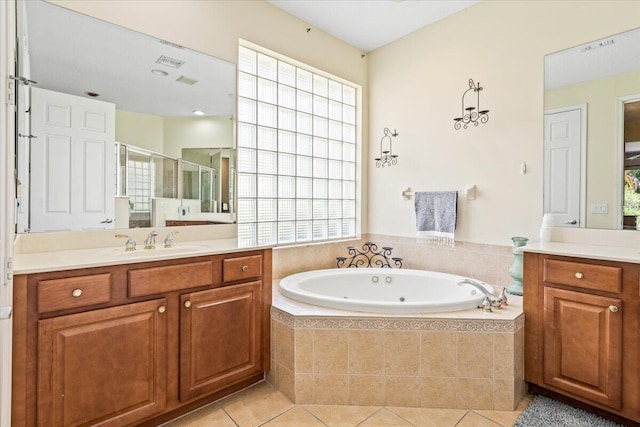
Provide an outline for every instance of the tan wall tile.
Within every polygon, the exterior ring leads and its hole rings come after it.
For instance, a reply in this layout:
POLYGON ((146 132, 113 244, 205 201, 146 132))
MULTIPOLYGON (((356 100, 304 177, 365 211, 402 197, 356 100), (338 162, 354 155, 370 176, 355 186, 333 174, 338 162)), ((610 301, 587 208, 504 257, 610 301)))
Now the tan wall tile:
POLYGON ((508 334, 493 334, 494 361, 493 379, 513 379, 515 374, 514 361, 514 334, 510 333, 508 334))
POLYGON ((348 372, 348 330, 315 330, 314 335, 314 373, 340 374, 348 372))
POLYGON ((420 403, 420 395, 416 392, 420 384, 420 379, 417 377, 393 376, 387 376, 385 379, 385 406, 419 407, 420 403))
POLYGON ((314 377, 314 382, 313 386, 314 392, 314 403, 319 404, 346 404, 348 401, 348 375, 330 375, 316 374, 314 377))
POLYGON ((394 331, 385 331, 384 336, 384 344, 385 348, 384 353, 384 371, 385 375, 392 375, 415 376, 419 375, 420 359, 420 335, 416 332, 394 331))
POLYGON ((275 337, 276 345, 275 356, 276 362, 286 367, 290 370, 294 370, 294 329, 291 327, 279 321, 274 321, 275 327, 275 337))
POLYGON ((457 335, 457 373, 458 377, 478 378, 490 378, 493 374, 493 338, 492 334, 486 333, 462 333, 457 335))
POLYGON ((385 404, 385 380, 383 376, 363 375, 349 375, 349 405, 374 406, 380 406, 385 404))
POLYGON ((314 378, 313 374, 301 374, 295 373, 295 403, 300 404, 310 404, 314 402, 314 378))
POLYGON ((515 333, 514 342, 514 369, 516 376, 523 376, 524 370, 524 328, 522 328, 515 333))
POLYGON ((454 379, 448 378, 425 377, 420 379, 420 407, 437 408, 456 408, 456 389, 457 383, 454 379))
POLYGON ((348 371, 351 374, 359 374, 380 375, 384 369, 384 339, 383 332, 379 331, 361 330, 354 330, 349 332, 348 371))
POLYGON ((456 407, 462 409, 493 409, 493 385, 491 380, 487 379, 465 378, 452 379, 456 384, 456 407))
POLYGON ((265 380, 271 384, 272 386, 277 387, 276 380, 276 364, 272 359, 271 365, 271 369, 265 373, 265 380))
POLYGON ((447 332, 423 332, 421 338, 421 357, 420 376, 443 377, 455 377, 457 370, 456 363, 457 339, 455 333, 447 332))
POLYGON ((515 381, 513 380, 495 379, 497 380, 493 380, 493 406, 495 410, 512 411, 522 399, 515 399, 514 390, 515 381))
POLYGON ((294 373, 289 369, 285 367, 281 364, 279 364, 276 371, 276 379, 277 389, 292 401, 295 401, 295 392, 294 373))
POLYGON ((295 373, 313 373, 313 342, 314 330, 310 329, 295 329, 295 373))

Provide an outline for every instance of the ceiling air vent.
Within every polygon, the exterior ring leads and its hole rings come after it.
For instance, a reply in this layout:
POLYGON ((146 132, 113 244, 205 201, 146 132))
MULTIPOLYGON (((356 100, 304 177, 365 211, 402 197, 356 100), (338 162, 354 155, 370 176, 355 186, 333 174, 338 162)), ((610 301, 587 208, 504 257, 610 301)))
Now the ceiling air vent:
POLYGON ((190 85, 192 85, 198 82, 198 80, 197 80, 183 75, 176 79, 176 81, 190 85))
POLYGON ((163 55, 162 54, 156 62, 156 63, 170 67, 175 68, 180 68, 185 62, 185 61, 174 59, 163 55))
POLYGON ((173 47, 179 49, 183 49, 183 46, 172 43, 164 40, 160 40, 160 43, 164 45, 173 47))

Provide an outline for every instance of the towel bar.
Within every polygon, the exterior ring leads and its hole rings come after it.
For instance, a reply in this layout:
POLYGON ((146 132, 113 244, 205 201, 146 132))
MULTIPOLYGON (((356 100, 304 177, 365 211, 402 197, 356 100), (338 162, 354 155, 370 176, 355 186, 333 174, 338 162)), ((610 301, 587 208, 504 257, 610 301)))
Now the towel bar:
MULTIPOLYGON (((477 189, 476 185, 467 185, 463 191, 458 192, 464 194, 467 200, 476 200, 476 193, 477 189)), ((402 197, 406 200, 410 200, 411 197, 415 195, 415 192, 411 190, 410 186, 406 190, 402 191, 402 197)))

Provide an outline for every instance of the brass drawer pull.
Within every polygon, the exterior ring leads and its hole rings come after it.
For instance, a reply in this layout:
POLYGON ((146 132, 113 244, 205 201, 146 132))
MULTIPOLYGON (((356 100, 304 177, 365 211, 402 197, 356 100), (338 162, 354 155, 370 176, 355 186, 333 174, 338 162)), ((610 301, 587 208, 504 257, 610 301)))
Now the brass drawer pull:
POLYGON ((191 307, 192 304, 191 301, 188 300, 184 302, 184 307, 188 308, 191 307))
POLYGON ((584 274, 580 272, 576 272, 575 275, 576 278, 578 279, 582 279, 584 276, 584 274))
POLYGON ((77 288, 72 291, 72 296, 75 297, 80 297, 83 293, 82 289, 77 288))
POLYGON ((166 307, 164 306, 159 306, 158 308, 158 312, 161 313, 161 314, 166 312, 166 307))
POLYGON ((245 264, 242 268, 243 273, 244 272, 247 272, 249 269, 250 268, 246 265, 245 264))
POLYGON ((612 306, 609 306, 609 310, 614 313, 618 312, 619 310, 620 309, 616 306, 614 305, 610 305, 612 306))

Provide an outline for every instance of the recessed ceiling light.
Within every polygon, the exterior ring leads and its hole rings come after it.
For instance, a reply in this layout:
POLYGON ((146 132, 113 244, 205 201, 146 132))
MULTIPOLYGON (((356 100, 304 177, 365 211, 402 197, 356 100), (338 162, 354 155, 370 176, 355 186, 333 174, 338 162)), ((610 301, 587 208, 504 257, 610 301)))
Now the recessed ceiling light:
POLYGON ((201 110, 193 110, 193 114, 196 115, 201 116, 205 114, 205 112, 201 110))
POLYGON ((168 74, 167 72, 162 70, 157 69, 153 69, 151 70, 152 74, 160 76, 167 76, 168 74))
POLYGON ((90 97, 99 97, 100 95, 99 93, 88 91, 86 91, 85 94, 90 97))

